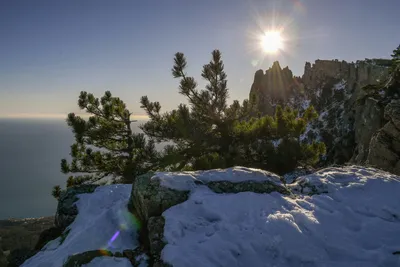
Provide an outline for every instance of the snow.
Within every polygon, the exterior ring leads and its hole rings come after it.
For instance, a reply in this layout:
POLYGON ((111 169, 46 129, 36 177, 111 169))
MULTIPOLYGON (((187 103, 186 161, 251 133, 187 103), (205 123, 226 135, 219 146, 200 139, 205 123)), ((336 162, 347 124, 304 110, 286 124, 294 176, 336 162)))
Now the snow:
POLYGON ((156 172, 152 179, 160 181, 161 186, 172 189, 183 191, 192 190, 198 187, 198 184, 205 184, 214 181, 228 181, 236 183, 247 181, 260 182, 270 181, 276 184, 282 185, 279 176, 270 172, 261 170, 243 167, 234 167, 226 169, 220 169, 204 171, 196 171, 175 173, 173 172, 156 172))
MULTIPOLYGON (((60 245, 60 238, 50 242, 39 252, 34 256, 26 261, 22 266, 31 267, 57 267, 62 266, 69 256, 77 253, 81 253, 86 251, 107 249, 112 252, 121 252, 126 249, 133 249, 138 246, 136 234, 136 227, 134 219, 127 209, 127 204, 130 196, 132 185, 108 185, 106 186, 100 186, 92 193, 78 195, 79 200, 77 202, 78 214, 73 223, 66 229, 70 231, 64 240, 60 245)), ((126 265, 117 265, 121 267, 126 265)))
POLYGON ((311 100, 305 100, 301 102, 301 106, 303 110, 305 110, 310 106, 311 100))
POLYGON ((322 89, 320 88, 319 87, 316 91, 316 97, 319 98, 320 97, 322 93, 322 89))
POLYGON ((275 139, 277 140, 272 140, 272 143, 275 148, 277 148, 280 144, 282 141, 282 139, 275 139))
POLYGON ((333 88, 335 89, 333 90, 344 90, 346 85, 346 82, 343 78, 339 83, 335 84, 333 88))
POLYGON ((127 258, 107 257, 98 257, 94 259, 89 263, 81 266, 84 267, 111 267, 109 266, 118 267, 131 267, 132 265, 128 259, 127 258))
POLYGON ((300 135, 299 140, 302 142, 306 139, 309 132, 313 130, 312 127, 311 123, 308 123, 307 125, 304 133, 300 135))
POLYGON ((370 267, 383 266, 400 266, 400 256, 392 254, 400 249, 400 240, 398 235, 400 228, 400 178, 378 170, 353 166, 341 168, 329 168, 310 175, 304 176, 294 183, 292 189, 315 185, 316 192, 328 192, 310 196, 299 191, 296 198, 285 196, 275 192, 270 194, 258 194, 250 192, 244 192, 236 194, 216 194, 204 186, 198 186, 192 192, 188 200, 167 210, 163 214, 165 221, 164 236, 167 242, 162 252, 162 259, 175 267, 188 266, 229 266, 236 267, 255 266, 278 266, 282 267, 301 266, 326 267, 341 266, 345 267, 356 266, 370 267))

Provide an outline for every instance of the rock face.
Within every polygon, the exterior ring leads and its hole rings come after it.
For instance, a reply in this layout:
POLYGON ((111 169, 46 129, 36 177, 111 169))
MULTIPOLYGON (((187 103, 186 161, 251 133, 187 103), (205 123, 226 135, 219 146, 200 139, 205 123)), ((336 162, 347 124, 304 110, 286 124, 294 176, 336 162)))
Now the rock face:
POLYGON ((387 170, 396 174, 400 175, 400 102, 398 99, 397 101, 393 101, 385 107, 384 114, 384 118, 388 121, 371 139, 369 152, 367 162, 371 165, 383 169, 387 170))
POLYGON ((398 173, 398 155, 396 134, 393 122, 387 125, 388 121, 396 121, 399 113, 396 105, 386 106, 394 98, 382 90, 370 96, 365 86, 379 84, 389 79, 389 60, 373 59, 366 60, 349 63, 344 61, 332 60, 316 60, 314 64, 306 62, 303 76, 299 78, 295 77, 287 67, 282 70, 276 61, 272 67, 264 73, 261 69, 257 71, 250 93, 250 98, 256 98, 259 111, 263 114, 273 114, 275 105, 280 103, 302 111, 306 109, 309 105, 313 105, 319 114, 319 118, 308 126, 307 131, 300 140, 307 143, 313 139, 322 140, 327 145, 327 153, 324 164, 342 164, 349 162, 360 164, 368 163, 392 172, 398 173))
POLYGON ((273 114, 274 109, 273 108, 276 103, 280 103, 282 101, 288 101, 290 97, 299 92, 300 85, 300 77, 294 77, 292 71, 287 67, 281 69, 279 62, 275 61, 272 66, 272 67, 265 71, 265 73, 261 70, 259 70, 255 73, 254 80, 250 93, 250 98, 255 97, 258 104, 258 108, 262 113, 269 114, 273 114))

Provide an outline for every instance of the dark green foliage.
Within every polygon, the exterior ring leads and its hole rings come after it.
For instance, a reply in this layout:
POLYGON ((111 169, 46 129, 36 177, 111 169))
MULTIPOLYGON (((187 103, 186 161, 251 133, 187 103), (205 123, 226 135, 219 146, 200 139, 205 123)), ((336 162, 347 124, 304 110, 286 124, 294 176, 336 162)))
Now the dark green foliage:
POLYGON ((307 124, 312 120, 316 118, 317 114, 312 106, 307 109, 302 116, 298 115, 297 111, 287 108, 284 109, 277 105, 275 117, 266 116, 259 119, 252 119, 248 121, 238 123, 235 128, 241 141, 242 151, 244 152, 241 156, 240 165, 264 169, 272 171, 281 174, 294 170, 299 165, 315 165, 319 160, 319 156, 325 154, 325 145, 320 142, 316 142, 309 144, 300 142, 300 136, 305 132, 307 124))
POLYGON ((71 147, 72 162, 68 163, 66 159, 61 160, 61 171, 66 174, 71 173, 76 175, 68 177, 67 187, 84 183, 90 183, 98 181, 106 176, 112 176, 114 180, 118 178, 122 178, 122 182, 131 183, 136 176, 146 173, 151 169, 157 158, 157 153, 155 149, 154 142, 146 140, 144 134, 132 132, 131 125, 134 121, 130 119, 131 115, 124 102, 117 97, 113 97, 108 90, 101 99, 95 98, 94 95, 86 92, 81 92, 79 97, 78 104, 80 108, 91 115, 87 121, 71 112, 68 116, 67 121, 75 136, 75 142, 71 147))
POLYGON ((389 67, 392 65, 392 61, 390 59, 376 58, 370 59, 366 58, 365 61, 365 62, 378 65, 380 66, 389 67))
POLYGON ((58 200, 60 196, 62 191, 60 186, 56 185, 58 186, 54 186, 52 192, 52 196, 58 200))
POLYGON ((399 94, 400 94, 400 45, 393 51, 392 58, 392 65, 390 69, 391 76, 393 77, 391 81, 391 83, 388 87, 388 93, 392 95, 399 94))
POLYGON ((146 134, 157 141, 169 141, 173 143, 164 149, 160 166, 169 170, 199 170, 231 167, 237 165, 262 168, 280 173, 292 170, 300 163, 311 164, 316 162, 325 149, 324 144, 318 143, 310 145, 299 142, 300 135, 304 133, 308 122, 317 117, 315 110, 311 107, 300 117, 296 110, 277 108, 275 117, 267 116, 251 117, 256 113, 254 101, 245 100, 242 105, 236 100, 228 107, 227 100, 228 96, 227 77, 221 57, 221 53, 216 49, 212 54, 212 60, 207 64, 203 66, 202 77, 208 82, 204 90, 197 90, 197 84, 194 78, 187 76, 185 69, 187 64, 186 59, 182 53, 176 53, 172 73, 173 77, 180 79, 179 92, 187 98, 189 105, 182 104, 176 109, 170 112, 160 113, 161 107, 160 102, 150 102, 146 96, 142 97, 141 104, 151 119, 141 127, 146 134), (273 141, 277 142, 280 140, 280 145, 274 148, 273 141))

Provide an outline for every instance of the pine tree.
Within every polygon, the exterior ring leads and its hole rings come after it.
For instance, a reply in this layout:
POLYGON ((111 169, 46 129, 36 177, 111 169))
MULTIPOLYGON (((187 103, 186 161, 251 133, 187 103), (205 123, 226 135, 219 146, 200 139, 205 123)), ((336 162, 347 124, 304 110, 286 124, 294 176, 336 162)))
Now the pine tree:
POLYGON ((75 136, 75 142, 71 147, 71 154, 72 160, 69 164, 66 159, 62 159, 61 164, 61 171, 65 174, 71 173, 75 175, 69 177, 67 183, 67 187, 83 183, 91 183, 98 182, 103 178, 107 176, 112 177, 114 181, 121 178, 121 182, 127 183, 131 183, 136 176, 146 173, 153 168, 157 158, 154 142, 146 139, 144 133, 135 133, 132 131, 131 124, 136 121, 131 120, 131 115, 124 102, 117 97, 113 97, 108 90, 101 99, 95 98, 93 94, 82 91, 79 97, 78 104, 80 108, 90 114, 90 117, 86 120, 72 113, 68 114, 67 123, 72 130, 75 136))
POLYGON ((301 137, 305 132, 307 124, 316 118, 317 114, 312 106, 306 109, 304 113, 300 116, 297 111, 288 107, 284 109, 278 105, 276 108, 275 116, 266 116, 245 121, 238 122, 236 126, 236 134, 240 137, 243 154, 239 162, 241 165, 268 170, 279 174, 283 174, 291 171, 300 165, 305 166, 311 166, 317 163, 321 155, 325 154, 326 150, 324 143, 315 141, 311 143, 306 143, 301 141, 301 137))
POLYGON ((52 192, 52 196, 58 200, 60 196, 62 191, 60 186, 56 185, 58 186, 54 186, 52 192))
POLYGON ((232 105, 228 106, 227 101, 228 97, 227 76, 224 70, 224 65, 219 51, 215 50, 209 63, 203 66, 202 77, 208 82, 204 89, 199 91, 196 81, 185 72, 187 64, 184 54, 176 52, 172 72, 173 77, 180 79, 179 92, 187 98, 189 105, 182 104, 176 109, 170 112, 160 113, 161 107, 160 102, 150 102, 147 96, 142 97, 141 102, 142 106, 149 116, 150 120, 140 127, 146 134, 158 142, 167 141, 174 143, 165 148, 160 166, 170 170, 226 168, 239 165, 252 167, 256 166, 281 172, 292 169, 302 160, 306 162, 314 161, 324 150, 323 144, 317 143, 313 146, 300 144, 299 137, 305 130, 307 122, 316 117, 315 111, 311 108, 299 119, 297 112, 288 109, 284 111, 278 108, 276 118, 268 116, 252 118, 255 113, 255 102, 246 100, 241 104, 235 100, 232 105), (293 150, 295 154, 292 158, 293 164, 286 164, 287 159, 282 159, 280 164, 289 166, 289 168, 277 168, 278 161, 273 157, 285 157, 290 153, 276 152, 271 154, 267 152, 276 150, 272 144, 274 140, 279 138, 283 140, 278 151, 293 150), (295 147, 290 143, 294 139, 295 147))
POLYGON ((390 73, 393 77, 392 83, 391 85, 394 89, 390 90, 392 91, 396 91, 394 92, 399 93, 400 89, 400 45, 393 51, 392 58, 392 64, 390 69, 390 73))

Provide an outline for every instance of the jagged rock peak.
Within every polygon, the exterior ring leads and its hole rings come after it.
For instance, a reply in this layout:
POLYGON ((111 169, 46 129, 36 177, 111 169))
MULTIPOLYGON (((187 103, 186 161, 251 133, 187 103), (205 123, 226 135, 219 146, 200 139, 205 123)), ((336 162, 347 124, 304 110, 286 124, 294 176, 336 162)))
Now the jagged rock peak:
POLYGON ((251 90, 250 94, 250 98, 255 97, 259 105, 259 110, 263 113, 270 114, 274 111, 271 105, 268 106, 264 103, 269 102, 279 102, 288 100, 289 96, 295 93, 299 88, 300 82, 299 84, 300 78, 298 77, 294 77, 292 72, 287 65, 282 69, 278 61, 275 61, 270 68, 265 71, 261 70, 256 71, 253 84, 251 90))
POLYGON ((280 61, 274 61, 272 67, 269 69, 280 70, 281 70, 281 68, 279 62, 280 61))

